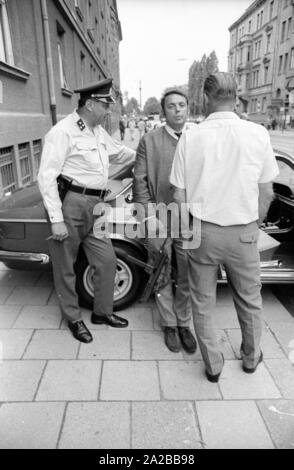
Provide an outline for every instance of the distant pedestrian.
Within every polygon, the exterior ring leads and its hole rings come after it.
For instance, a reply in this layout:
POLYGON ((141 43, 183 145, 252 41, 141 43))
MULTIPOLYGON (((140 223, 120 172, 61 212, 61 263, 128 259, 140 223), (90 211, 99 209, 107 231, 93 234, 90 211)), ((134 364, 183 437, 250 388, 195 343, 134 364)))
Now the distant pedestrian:
POLYGON ((131 140, 133 141, 135 140, 134 137, 135 132, 136 124, 134 119, 130 119, 129 121, 129 125, 128 125, 130 132, 131 140))
POLYGON ((146 131, 146 125, 144 120, 142 119, 140 119, 139 123, 138 121, 138 126, 140 138, 141 139, 144 135, 146 131))
POLYGON ((277 126, 277 122, 275 118, 274 118, 271 123, 272 129, 273 130, 275 130, 277 126))
POLYGON ((125 121, 121 118, 119 122, 119 127, 121 139, 123 142, 125 134, 125 130, 126 124, 125 126, 125 121))

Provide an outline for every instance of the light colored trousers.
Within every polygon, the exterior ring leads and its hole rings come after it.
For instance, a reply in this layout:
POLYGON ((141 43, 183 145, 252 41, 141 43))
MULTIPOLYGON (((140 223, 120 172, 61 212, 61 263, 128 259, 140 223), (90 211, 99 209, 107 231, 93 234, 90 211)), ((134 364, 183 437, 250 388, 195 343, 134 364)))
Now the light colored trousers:
POLYGON ((258 234, 258 227, 256 222, 245 225, 240 225, 224 227, 202 221, 201 226, 201 243, 199 248, 188 250, 189 270, 189 278, 194 325, 203 359, 208 373, 217 374, 221 371, 223 363, 213 322, 213 312, 216 301, 216 289, 219 264, 224 264, 226 271, 229 285, 231 289, 242 335, 241 349, 244 367, 255 367, 260 355, 260 344, 262 329, 262 307, 260 273, 260 260, 257 246, 258 234))
MULTIPOLYGON (((174 327, 178 326, 185 327, 189 327, 191 320, 191 311, 188 307, 190 297, 188 273, 188 258, 187 250, 182 249, 182 241, 177 239, 172 239, 168 238, 165 248, 168 254, 170 264, 169 268, 171 271, 172 248, 174 249, 176 278, 175 281, 176 285, 175 294, 173 292, 173 286, 171 281, 154 296, 159 313, 162 327, 174 327)), ((149 239, 146 243, 158 249, 163 245, 164 239, 149 239)))
POLYGON ((88 196, 68 191, 63 203, 62 209, 65 223, 67 227, 69 234, 68 238, 61 242, 53 240, 49 240, 49 248, 53 266, 53 272, 55 288, 61 311, 65 319, 69 321, 73 321, 81 319, 80 309, 78 303, 78 297, 75 289, 76 277, 74 269, 74 264, 77 258, 80 245, 81 243, 87 257, 89 264, 94 270, 93 280, 94 288, 94 306, 93 311, 97 314, 110 316, 113 312, 114 281, 116 270, 116 256, 110 239, 105 237, 100 239, 95 238, 93 232, 93 209, 97 203, 101 203, 101 199, 93 196, 88 196))

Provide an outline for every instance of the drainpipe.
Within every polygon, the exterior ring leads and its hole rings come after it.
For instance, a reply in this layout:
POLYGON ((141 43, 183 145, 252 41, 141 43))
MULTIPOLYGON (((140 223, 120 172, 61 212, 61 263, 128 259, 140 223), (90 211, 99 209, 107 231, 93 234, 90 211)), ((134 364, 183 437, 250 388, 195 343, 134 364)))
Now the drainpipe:
POLYGON ((45 51, 47 66, 47 75, 49 87, 49 93, 50 107, 52 123, 54 126, 57 122, 56 105, 56 100, 54 82, 54 78, 52 58, 49 26, 47 6, 46 0, 41 0, 41 6, 43 25, 44 30, 45 46, 45 51))

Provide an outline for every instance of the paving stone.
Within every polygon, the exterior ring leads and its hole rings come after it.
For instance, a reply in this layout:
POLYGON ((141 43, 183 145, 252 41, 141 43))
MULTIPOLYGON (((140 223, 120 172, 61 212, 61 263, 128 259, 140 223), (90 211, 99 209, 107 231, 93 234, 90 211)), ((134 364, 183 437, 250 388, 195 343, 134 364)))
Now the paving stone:
POLYGON ((291 351, 294 347, 294 319, 291 324, 287 323, 276 323, 271 325, 270 328, 273 334, 276 338, 282 347, 287 357, 291 351))
MULTIPOLYGON (((286 359, 266 359, 265 362, 266 365, 274 379, 284 398, 294 398, 294 366, 289 360, 285 358, 286 359)), ((294 426, 293 431, 294 433, 294 426)))
POLYGON ((47 303, 49 305, 58 306, 59 304, 56 293, 54 289, 55 288, 53 288, 47 303))
POLYGON ((274 448, 273 443, 265 426, 255 403, 251 401, 207 401, 205 402, 196 402, 196 408, 205 448, 212 449, 270 449, 274 448))
POLYGON ((61 316, 59 308, 54 306, 25 306, 12 328, 18 328, 47 329, 58 329, 60 325, 61 321, 61 316))
POLYGON ((163 361, 159 363, 159 371, 161 387, 164 399, 175 400, 191 400, 214 399, 222 398, 217 384, 212 383, 207 380, 204 371, 204 363, 190 362, 186 363, 182 362, 163 361))
POLYGON ((183 358, 181 352, 175 353, 169 350, 165 344, 164 337, 162 332, 141 332, 137 331, 132 333, 132 359, 137 360, 152 360, 156 359, 177 360, 182 360, 183 358))
POLYGON ((220 329, 230 329, 239 328, 239 324, 237 314, 234 305, 226 305, 222 306, 217 306, 214 311, 213 314, 213 321, 215 328, 220 329))
MULTIPOLYGON (((268 328, 264 328, 261 341, 261 349, 263 353, 264 358, 284 358, 285 355, 282 349, 268 328)), ((237 358, 240 359, 241 332, 238 328, 233 330, 227 330, 228 335, 233 349, 235 353, 237 358)))
POLYGON ((24 353, 25 349, 28 344, 33 333, 33 330, 19 330, 7 329, 5 330, 0 330, 0 342, 2 346, 2 353, 4 359, 20 359, 24 353))
POLYGON ((37 286, 47 286, 47 285, 51 287, 53 286, 53 274, 50 270, 49 272, 43 272, 41 273, 39 278, 35 284, 37 286))
POLYGON ((0 449, 55 449, 57 444, 58 437, 64 411, 65 404, 61 403, 9 403, 0 407, 0 449))
POLYGON ((103 366, 100 399, 103 400, 121 400, 125 401, 138 400, 159 400, 160 398, 159 382, 156 364, 155 362, 123 361, 106 361, 103 366))
POLYGON ((281 303, 274 295, 270 295, 263 299, 263 308, 265 320, 267 324, 274 327, 276 323, 284 322, 294 324, 294 320, 290 313, 287 310, 281 303))
POLYGON ((120 314, 129 321, 128 329, 133 330, 153 330, 153 326, 152 309, 151 307, 143 307, 139 308, 130 308, 125 310, 120 314))
POLYGON ((101 361, 57 360, 59 361, 49 361, 39 387, 36 399, 38 401, 68 401, 79 400, 83 401, 90 400, 97 400, 101 369, 101 361))
POLYGON ((36 282, 40 275, 40 271, 30 271, 16 270, 13 269, 5 271, 0 271, 0 285, 14 286, 21 285, 19 286, 28 285, 32 285, 36 282))
POLYGON ((4 304, 5 302, 12 292, 14 288, 14 286, 1 286, 0 293, 0 304, 4 304))
POLYGON ((130 405, 127 403, 118 403, 112 402, 110 403, 69 403, 67 410, 65 420, 59 444, 60 449, 130 449, 130 405))
POLYGON ((51 291, 50 287, 23 286, 16 286, 6 301, 6 304, 11 305, 46 305, 51 291))
POLYGON ((279 398, 281 395, 274 381, 265 367, 263 363, 259 364, 254 374, 245 374, 241 366, 241 361, 226 361, 219 381, 219 385, 224 399, 256 399, 279 398))
POLYGON ((45 365, 45 361, 15 361, 11 360, 0 363, 0 401, 32 401, 45 365))
MULTIPOLYGON (((235 359, 235 355, 229 341, 225 331, 223 330, 218 330, 216 331, 219 341, 219 346, 220 350, 224 355, 225 359, 235 359)), ((200 350, 194 329, 192 330, 197 342, 197 348, 195 353, 194 354, 190 354, 186 353, 183 349, 182 352, 183 356, 186 361, 193 361, 202 360, 202 358, 200 350)))
POLYGON ((257 404, 273 440, 278 449, 294 449, 294 400, 268 400, 257 402, 257 404))
POLYGON ((160 320, 159 313, 156 307, 154 307, 153 309, 152 307, 153 324, 153 326, 154 330, 158 331, 162 331, 162 328, 160 320))
POLYGON ((72 337, 70 332, 58 330, 37 330, 33 336, 32 340, 30 343, 24 356, 25 359, 75 359, 76 357, 78 348, 81 343, 72 337))
POLYGON ((192 403, 188 402, 146 402, 142 403, 132 403, 132 448, 137 449, 202 449, 201 440, 196 422, 192 403))
POLYGON ((126 331, 119 331, 112 329, 113 330, 95 331, 92 332, 93 337, 93 341, 91 343, 87 344, 82 343, 79 353, 79 359, 123 359, 130 360, 130 346, 131 342, 130 337, 130 332, 126 331))
POLYGON ((20 306, 16 306, 0 305, 0 328, 11 328, 13 324, 18 316, 20 312, 21 308, 20 306))

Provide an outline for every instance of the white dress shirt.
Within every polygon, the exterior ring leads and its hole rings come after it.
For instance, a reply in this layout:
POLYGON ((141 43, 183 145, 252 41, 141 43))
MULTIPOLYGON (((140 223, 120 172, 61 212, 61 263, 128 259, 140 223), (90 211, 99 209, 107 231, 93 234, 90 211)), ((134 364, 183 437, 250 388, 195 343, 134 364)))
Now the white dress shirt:
POLYGON ((41 162, 38 175, 38 182, 40 191, 51 222, 63 222, 62 205, 58 194, 56 177, 61 174, 74 180, 74 184, 96 189, 105 189, 107 183, 108 177, 109 160, 114 163, 122 163, 134 160, 135 156, 135 151, 121 144, 115 140, 100 126, 95 127, 92 131, 84 122, 76 111, 60 121, 46 134, 44 147, 42 153, 41 162))
POLYGON ((187 131, 180 140, 176 150, 170 180, 173 185, 182 189, 186 189, 187 201, 190 205, 190 211, 196 218, 223 226, 243 224, 247 224, 258 219, 258 200, 259 194, 258 183, 271 182, 280 172, 272 148, 268 131, 262 126, 248 121, 242 120, 233 112, 217 112, 212 114, 195 128, 187 131))

